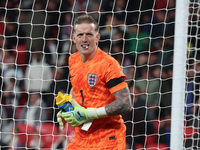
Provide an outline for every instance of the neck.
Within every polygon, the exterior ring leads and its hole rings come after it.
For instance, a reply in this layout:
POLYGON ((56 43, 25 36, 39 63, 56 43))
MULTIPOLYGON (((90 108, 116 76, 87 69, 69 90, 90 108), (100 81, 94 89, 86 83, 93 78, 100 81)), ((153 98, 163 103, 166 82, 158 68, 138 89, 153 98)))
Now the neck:
POLYGON ((81 54, 81 59, 83 63, 86 63, 93 59, 95 57, 97 50, 97 48, 94 48, 96 49, 91 52, 92 53, 86 54, 81 54))

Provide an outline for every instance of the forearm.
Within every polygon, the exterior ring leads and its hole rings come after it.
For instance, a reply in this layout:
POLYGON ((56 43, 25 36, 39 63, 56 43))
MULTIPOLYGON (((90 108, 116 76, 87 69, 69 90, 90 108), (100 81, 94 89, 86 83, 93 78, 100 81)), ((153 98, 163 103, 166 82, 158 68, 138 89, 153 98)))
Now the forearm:
MULTIPOLYGON (((130 93, 128 87, 113 93, 114 97, 115 95, 116 100, 109 104, 104 107, 96 108, 92 108, 87 109, 87 113, 89 118, 91 119, 96 118, 100 118, 110 116, 112 116, 124 114, 130 112, 132 110, 132 106, 131 102, 130 93)), ((73 96, 71 97, 76 98, 74 97, 73 92, 73 87, 70 92, 73 96)))
POLYGON ((131 102, 130 93, 128 88, 128 87, 121 90, 114 93, 112 94, 115 96, 116 100, 109 104, 105 106, 105 110, 107 115, 110 116, 118 115, 120 114, 124 114, 130 112, 132 110, 132 106, 131 102))

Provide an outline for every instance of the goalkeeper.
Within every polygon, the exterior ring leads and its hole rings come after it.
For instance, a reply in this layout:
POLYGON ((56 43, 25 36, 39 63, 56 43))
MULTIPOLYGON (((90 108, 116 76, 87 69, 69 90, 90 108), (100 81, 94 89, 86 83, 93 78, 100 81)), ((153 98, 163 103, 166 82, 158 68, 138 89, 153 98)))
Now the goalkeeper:
POLYGON ((66 122, 75 127, 75 132, 73 140, 67 146, 66 150, 125 150, 125 137, 126 129, 121 114, 127 113, 132 110, 129 90, 125 81, 126 77, 123 73, 119 64, 115 59, 101 50, 97 45, 101 35, 98 33, 99 27, 96 21, 90 15, 82 15, 77 18, 74 23, 73 33, 72 37, 78 51, 69 57, 69 62, 70 78, 72 86, 71 93, 73 96, 71 102, 74 108, 74 111, 64 112, 60 111, 57 115, 57 119, 61 127, 64 128, 66 122), (89 129, 86 131, 82 129, 82 124, 93 121, 89 129))

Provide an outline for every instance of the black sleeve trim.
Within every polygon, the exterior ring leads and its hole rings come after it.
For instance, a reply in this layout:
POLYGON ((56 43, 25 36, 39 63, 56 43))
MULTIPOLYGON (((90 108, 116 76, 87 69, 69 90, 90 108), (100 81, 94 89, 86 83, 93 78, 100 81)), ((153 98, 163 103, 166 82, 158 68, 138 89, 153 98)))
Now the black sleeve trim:
POLYGON ((111 80, 107 82, 107 85, 109 89, 123 82, 124 82, 124 81, 123 77, 118 77, 120 78, 111 79, 111 80))

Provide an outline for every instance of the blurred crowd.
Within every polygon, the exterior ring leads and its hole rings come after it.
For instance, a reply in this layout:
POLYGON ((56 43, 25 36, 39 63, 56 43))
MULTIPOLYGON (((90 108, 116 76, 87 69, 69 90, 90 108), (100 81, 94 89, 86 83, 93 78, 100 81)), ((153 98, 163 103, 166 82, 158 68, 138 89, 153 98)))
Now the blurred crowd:
MULTIPOLYGON (((112 56, 119 62, 122 67, 123 71, 127 76, 127 81, 133 102, 133 112, 123 116, 127 129, 127 149, 136 149, 141 146, 145 147, 153 143, 163 145, 169 148, 170 140, 170 129, 171 107, 173 63, 175 20, 175 0, 89 0, 8 0, 0 0, 0 84, 1 88, 0 121, 0 133, 1 149, 18 149, 25 146, 33 149, 44 148, 45 143, 39 142, 38 125, 47 124, 55 125, 56 131, 56 135, 60 135, 59 140, 65 141, 70 139, 62 138, 64 134, 60 130, 56 120, 56 115, 59 110, 54 102, 58 92, 69 93, 71 86, 69 81, 68 58, 71 54, 77 51, 71 39, 73 22, 76 17, 82 14, 87 14, 92 16, 99 22, 101 38, 98 46, 104 51, 112 56), (33 126, 32 132, 35 136, 31 138, 36 140, 23 143, 17 135, 21 131, 19 126, 22 124, 33 126)), ((199 99, 198 95, 199 85, 198 87, 200 68, 198 47, 200 48, 198 37, 194 36, 199 33, 198 26, 199 15, 197 3, 191 0, 188 32, 191 36, 188 37, 187 71, 186 100, 186 112, 188 120, 188 125, 194 124, 195 116, 198 116, 198 107, 199 99)), ((57 144, 57 149, 65 147, 61 144, 57 144)), ((197 117, 194 125, 199 126, 197 117)), ((74 129, 70 128, 71 134, 74 129)))

